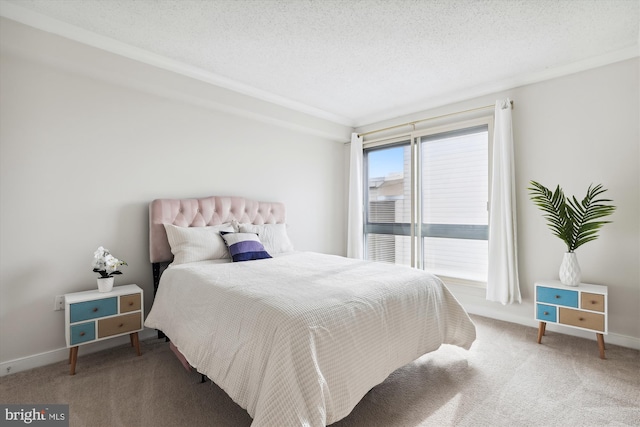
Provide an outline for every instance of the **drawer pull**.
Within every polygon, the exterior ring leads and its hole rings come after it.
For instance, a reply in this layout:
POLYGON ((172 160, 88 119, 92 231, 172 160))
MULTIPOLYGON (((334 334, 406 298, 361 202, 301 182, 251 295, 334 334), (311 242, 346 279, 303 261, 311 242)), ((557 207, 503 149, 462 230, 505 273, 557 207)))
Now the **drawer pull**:
POLYGON ((594 300, 591 300, 591 304, 597 304, 598 302, 594 300))
MULTIPOLYGON (((127 305, 132 306, 135 304, 132 302, 133 301, 129 302, 129 304, 127 305)), ((594 303, 596 302, 591 302, 594 303)))
POLYGON ((584 321, 585 320, 582 316, 581 318, 580 316, 579 321, 584 321))
POLYGON ((85 336, 85 332, 80 332, 79 336, 82 336, 80 337, 85 336))
POLYGON ((557 299, 560 299, 562 297, 559 295, 555 295, 556 300, 557 299))
POLYGON ((99 310, 98 307, 94 307, 96 308, 92 308, 94 309, 92 310, 94 313, 98 311, 99 310))
POLYGON ((546 316, 549 315, 549 312, 546 311, 542 313, 546 316))
POLYGON ((117 326, 120 328, 121 328, 125 325, 122 323, 121 323, 117 326))

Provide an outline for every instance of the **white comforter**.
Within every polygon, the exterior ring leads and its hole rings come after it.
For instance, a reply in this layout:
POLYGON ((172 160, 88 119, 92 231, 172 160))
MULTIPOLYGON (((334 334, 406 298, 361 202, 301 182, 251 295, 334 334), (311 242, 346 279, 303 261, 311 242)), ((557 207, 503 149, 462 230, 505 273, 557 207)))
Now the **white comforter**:
POLYGON ((468 349, 475 338, 475 327, 464 310, 440 281, 426 272, 406 267, 375 263, 316 253, 296 252, 270 259, 236 263, 216 264, 203 262, 169 267, 164 273, 151 311, 144 325, 164 331, 193 367, 210 378, 253 417, 253 426, 325 426, 345 417, 371 388, 382 382, 395 370, 447 342, 468 349))

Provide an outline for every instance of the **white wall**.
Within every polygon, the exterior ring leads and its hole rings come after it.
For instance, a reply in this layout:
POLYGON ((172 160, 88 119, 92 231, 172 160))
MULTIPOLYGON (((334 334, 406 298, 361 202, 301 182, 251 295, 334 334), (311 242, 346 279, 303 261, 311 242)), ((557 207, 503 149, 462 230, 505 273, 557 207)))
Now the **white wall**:
MULTIPOLYGON (((509 97, 514 100, 513 121, 515 147, 518 227, 519 275, 523 301, 521 305, 505 306, 484 301, 484 290, 465 287, 451 286, 453 292, 470 312, 534 326, 533 313, 534 282, 539 279, 557 279, 558 270, 565 247, 561 240, 551 234, 539 210, 529 199, 527 188, 530 180, 535 180, 549 187, 562 186, 566 194, 583 198, 590 183, 602 183, 608 190, 605 194, 618 209, 601 231, 599 239, 576 250, 581 265, 583 282, 609 285, 609 342, 640 348, 640 157, 639 62, 638 58, 558 78, 525 86, 433 110, 363 127, 358 132, 382 128, 390 125, 491 104, 497 99, 509 97)), ((549 326, 549 330, 576 334, 595 339, 594 334, 571 329, 549 326)))
POLYGON ((152 280, 148 252, 148 203, 154 198, 232 195, 286 203, 290 235, 296 249, 339 254, 345 253, 345 211, 343 142, 349 139, 349 129, 145 65, 3 19, 1 23, 0 93, 0 366, 3 372, 66 357, 64 330, 64 311, 53 312, 54 295, 96 288, 96 276, 89 268, 94 250, 101 244, 129 263, 115 284, 137 283, 144 289, 147 312, 152 302, 152 280))
MULTIPOLYGON (((41 362, 65 359, 63 312, 53 312, 54 295, 95 288, 95 277, 89 266, 94 249, 102 244, 130 263, 117 283, 137 283, 144 289, 147 312, 151 303, 151 277, 147 246, 147 203, 154 198, 235 195, 287 203, 291 237, 297 249, 345 254, 346 185, 345 171, 350 129, 132 61, 6 20, 0 19, 0 307, 0 375, 41 362)), ((539 211, 530 202, 525 188, 532 178, 550 186, 560 183, 568 194, 583 195, 590 182, 605 184, 618 209, 597 240, 577 250, 585 281, 610 285, 610 342, 637 347, 640 339, 640 180, 638 59, 522 87, 370 126, 363 130, 493 103, 496 99, 508 96, 515 100, 514 118, 518 195, 520 276, 524 304, 506 307, 484 301, 482 291, 460 287, 451 289, 470 311, 533 326, 533 283, 537 278, 555 278, 564 247, 547 229, 539 211)))

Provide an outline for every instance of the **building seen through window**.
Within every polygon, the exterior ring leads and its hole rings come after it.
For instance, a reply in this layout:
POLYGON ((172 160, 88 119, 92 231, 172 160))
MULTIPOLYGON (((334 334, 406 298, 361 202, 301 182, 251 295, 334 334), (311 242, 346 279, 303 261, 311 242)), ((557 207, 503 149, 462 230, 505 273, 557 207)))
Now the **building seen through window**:
POLYGON ((437 134, 423 136, 416 139, 418 161, 416 185, 412 186, 411 169, 411 146, 410 141, 365 150, 366 198, 365 226, 366 252, 367 259, 411 266, 411 233, 412 227, 419 241, 415 266, 423 268, 451 282, 463 281, 486 283, 487 272, 488 236, 488 127, 484 125, 437 134), (411 220, 412 199, 417 207, 415 223, 411 220))

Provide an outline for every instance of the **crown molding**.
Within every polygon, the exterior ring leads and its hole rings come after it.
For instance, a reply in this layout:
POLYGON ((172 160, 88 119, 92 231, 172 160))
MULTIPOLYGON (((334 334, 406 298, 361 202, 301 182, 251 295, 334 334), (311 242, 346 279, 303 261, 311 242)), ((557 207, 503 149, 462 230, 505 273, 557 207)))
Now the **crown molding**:
POLYGON ((640 56, 640 34, 636 45, 598 56, 551 68, 465 89, 435 97, 400 108, 396 107, 392 110, 386 110, 355 119, 339 116, 275 94, 255 88, 193 66, 97 34, 7 2, 0 2, 0 15, 11 20, 137 61, 198 80, 324 120, 353 128, 360 128, 412 114, 523 86, 565 76, 640 56))
POLYGON ((272 93, 264 91, 191 65, 162 56, 95 33, 7 2, 1 2, 0 15, 4 17, 35 28, 134 60, 211 84, 249 96, 305 114, 345 126, 354 127, 351 119, 336 115, 272 93))
POLYGON ((427 100, 409 105, 402 108, 394 108, 393 112, 389 110, 357 119, 354 125, 356 129, 400 118, 418 112, 425 111, 488 95, 573 74, 630 59, 640 57, 640 41, 639 44, 587 59, 566 64, 562 66, 550 68, 536 72, 514 76, 510 78, 453 92, 440 96, 432 97, 427 100))

